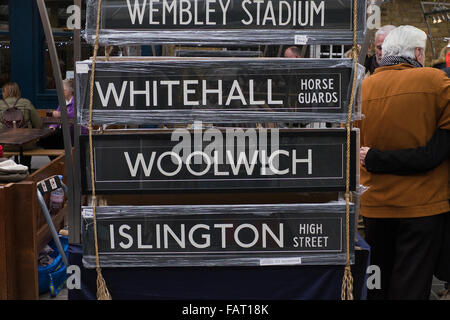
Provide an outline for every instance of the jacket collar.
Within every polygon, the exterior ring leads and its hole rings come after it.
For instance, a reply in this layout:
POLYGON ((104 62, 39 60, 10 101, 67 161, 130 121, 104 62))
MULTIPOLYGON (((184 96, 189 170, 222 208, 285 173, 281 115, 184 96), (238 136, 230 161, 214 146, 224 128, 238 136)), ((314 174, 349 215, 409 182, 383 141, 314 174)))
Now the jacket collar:
POLYGON ((395 70, 402 70, 415 68, 417 68, 407 63, 402 63, 400 64, 388 66, 381 66, 376 69, 375 68, 374 74, 376 74, 384 71, 395 70))

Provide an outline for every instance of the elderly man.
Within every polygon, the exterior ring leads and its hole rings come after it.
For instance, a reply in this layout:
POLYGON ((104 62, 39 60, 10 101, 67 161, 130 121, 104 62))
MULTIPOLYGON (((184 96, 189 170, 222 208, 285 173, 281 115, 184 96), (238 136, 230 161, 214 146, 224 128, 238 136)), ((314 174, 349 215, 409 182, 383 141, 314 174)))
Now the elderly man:
POLYGON ((378 30, 375 35, 375 54, 367 58, 365 62, 366 71, 369 71, 371 75, 375 72, 373 71, 380 66, 379 64, 381 59, 382 53, 382 47, 385 39, 390 32, 394 29, 395 29, 395 26, 391 25, 385 25, 378 30))
MULTIPOLYGON (((361 214, 365 219, 367 241, 372 247, 371 264, 380 266, 381 271, 381 289, 369 291, 369 298, 390 299, 428 299, 434 270, 438 259, 440 245, 443 235, 444 213, 449 211, 447 190, 449 163, 445 161, 437 167, 424 173, 405 175, 370 173, 363 167, 361 171, 361 183, 369 188, 361 197, 361 214)), ((450 80, 441 70, 423 67, 425 59, 426 33, 412 26, 401 26, 391 31, 384 41, 380 65, 371 76, 363 81, 362 92, 362 106, 365 117, 359 124, 361 131, 361 145, 383 151, 418 147, 425 145, 438 129, 450 130, 450 80)))

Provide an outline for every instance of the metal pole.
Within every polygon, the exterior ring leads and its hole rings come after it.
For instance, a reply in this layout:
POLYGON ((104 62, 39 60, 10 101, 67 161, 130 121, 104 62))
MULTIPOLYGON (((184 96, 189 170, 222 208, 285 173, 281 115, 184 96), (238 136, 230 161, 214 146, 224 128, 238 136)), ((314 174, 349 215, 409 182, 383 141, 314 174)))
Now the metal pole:
MULTIPOLYGON (((69 265, 68 260, 65 254, 64 250, 62 246, 57 232, 54 225, 50 214, 47 207, 44 199, 40 191, 38 189, 37 191, 37 195, 43 212, 48 225, 52 235, 52 237, 62 258, 63 262, 67 268, 69 265)), ((64 187, 65 191, 67 188, 65 185, 64 187)))
MULTIPOLYGON (((434 46, 434 42, 433 35, 432 37, 430 26, 427 17, 425 7, 424 5, 426 4, 430 4, 430 2, 425 2, 421 1, 421 6, 423 13, 425 22, 426 22, 428 33, 428 38, 430 42, 432 51, 433 58, 436 58, 436 54, 434 46)), ((437 4, 435 3, 434 3, 435 5, 437 4)), ((433 4, 432 2, 431 4, 433 4)))
POLYGON ((46 7, 44 0, 36 0, 38 7, 47 43, 53 70, 53 75, 55 80, 58 99, 59 104, 61 108, 63 136, 66 156, 65 158, 67 182, 69 186, 67 196, 69 204, 69 216, 73 216, 73 206, 74 202, 73 191, 73 177, 72 154, 72 146, 69 127, 66 102, 65 100, 61 72, 54 39, 46 7))
MULTIPOLYGON (((81 200, 80 187, 81 183, 80 178, 81 178, 80 169, 80 161, 76 161, 80 158, 80 143, 79 145, 80 127, 77 120, 74 124, 74 160, 74 167, 73 194, 74 198, 73 205, 73 209, 68 219, 69 229, 69 243, 74 244, 79 244, 81 241, 80 237, 81 227, 80 213, 81 211, 81 200)), ((74 34, 73 38, 74 42, 74 62, 75 78, 77 74, 76 62, 81 60, 81 29, 74 29, 74 34)), ((78 99, 77 90, 75 90, 74 99, 75 115, 77 115, 77 103, 78 99)), ((74 5, 81 9, 81 0, 74 0, 74 5)))

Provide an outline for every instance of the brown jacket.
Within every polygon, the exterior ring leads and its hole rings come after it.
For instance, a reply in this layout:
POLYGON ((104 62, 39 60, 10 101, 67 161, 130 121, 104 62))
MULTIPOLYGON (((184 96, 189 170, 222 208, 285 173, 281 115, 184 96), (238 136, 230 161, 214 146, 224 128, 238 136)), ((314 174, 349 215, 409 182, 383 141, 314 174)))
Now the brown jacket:
MULTIPOLYGON (((360 123, 355 124, 361 128, 361 146, 376 148, 380 150, 392 150, 424 146, 431 137, 437 128, 450 129, 450 79, 442 71, 431 68, 415 68, 407 64, 379 67, 373 75, 363 81, 362 90, 362 111, 365 117, 360 123)), ((425 173, 410 175, 372 174, 361 168, 361 184, 370 187, 361 197, 361 214, 366 217, 379 218, 405 218, 429 216, 449 211, 448 193, 449 161, 445 161, 438 167, 425 173)))

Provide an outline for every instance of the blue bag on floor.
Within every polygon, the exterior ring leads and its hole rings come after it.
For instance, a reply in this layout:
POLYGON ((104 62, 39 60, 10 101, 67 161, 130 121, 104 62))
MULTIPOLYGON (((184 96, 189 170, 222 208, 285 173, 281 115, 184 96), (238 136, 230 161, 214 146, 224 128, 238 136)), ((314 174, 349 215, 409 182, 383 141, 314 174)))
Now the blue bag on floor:
MULTIPOLYGON (((57 249, 56 245, 53 240, 48 244, 54 251, 49 255, 54 259, 52 263, 44 267, 38 265, 38 273, 39 291, 39 295, 50 291, 51 296, 55 297, 65 286, 67 278, 66 267, 63 262, 62 258, 57 249)), ((67 257, 68 253, 68 236, 60 236, 59 238, 64 251, 67 257)))

